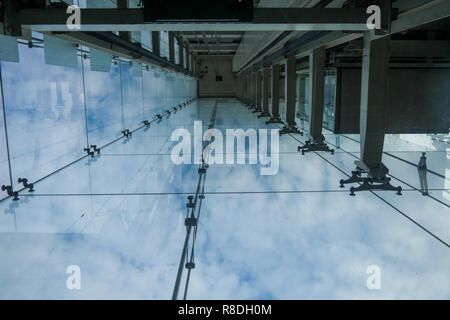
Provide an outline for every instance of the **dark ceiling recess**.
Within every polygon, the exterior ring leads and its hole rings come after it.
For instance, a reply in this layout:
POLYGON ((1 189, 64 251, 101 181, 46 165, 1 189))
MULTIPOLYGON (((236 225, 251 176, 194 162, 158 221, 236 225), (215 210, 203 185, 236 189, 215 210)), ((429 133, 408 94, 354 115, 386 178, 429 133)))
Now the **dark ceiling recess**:
POLYGON ((253 21, 253 0, 222 0, 218 1, 204 0, 144 0, 144 21, 150 23, 160 21, 190 21, 194 22, 203 21, 225 21, 248 22, 253 21))

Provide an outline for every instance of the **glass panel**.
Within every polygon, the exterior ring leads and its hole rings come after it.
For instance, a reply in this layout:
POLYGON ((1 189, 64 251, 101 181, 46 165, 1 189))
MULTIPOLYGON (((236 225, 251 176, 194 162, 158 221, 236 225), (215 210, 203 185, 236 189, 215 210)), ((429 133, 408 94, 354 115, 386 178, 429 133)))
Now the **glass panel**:
MULTIPOLYGON (((2 101, 3 101, 2 93, 0 90, 0 185, 7 185, 5 186, 11 185, 10 177, 9 172, 9 166, 7 154, 7 143, 5 134, 4 115, 3 105, 2 101)), ((0 199, 1 199, 7 196, 3 191, 0 195, 0 199)))
POLYGON ((24 45, 19 46, 20 63, 1 62, 6 119, 8 126, 8 133, 13 180, 15 189, 21 188, 17 182, 17 178, 26 178, 32 182, 64 166, 83 154, 83 149, 86 145, 85 120, 83 97, 81 63, 78 56, 78 68, 44 65, 44 49, 36 47, 30 48, 24 45))
POLYGON ((334 129, 335 108, 336 90, 336 69, 327 69, 325 78, 324 99, 324 109, 323 128, 333 131, 334 129))
MULTIPOLYGON (((284 194, 207 195, 203 207, 196 248, 196 261, 205 261, 203 268, 211 268, 214 272, 192 272, 191 283, 200 284, 214 283, 215 287, 228 288, 219 293, 206 287, 190 286, 189 299, 221 298, 228 299, 317 299, 405 297, 431 297, 447 296, 447 286, 434 284, 450 276, 448 248, 436 241, 386 205, 369 194, 362 194, 353 199, 344 194, 307 193, 294 195, 284 194), (367 267, 374 264, 380 266, 383 276, 382 290, 367 290, 367 267), (402 285, 412 284, 419 290, 406 293, 402 285)), ((214 183, 207 177, 207 184, 214 183)))
POLYGON ((146 49, 151 51, 152 49, 152 36, 151 32, 147 31, 142 31, 141 34, 142 47, 146 49))
MULTIPOLYGON (((220 299, 383 298, 437 298, 446 296, 450 276, 448 248, 443 242, 450 242, 450 227, 445 206, 397 181, 405 190, 401 197, 392 192, 358 193, 356 197, 350 197, 347 189, 339 189, 338 180, 355 167, 353 162, 358 154, 337 149, 334 155, 327 153, 299 155, 296 148, 301 143, 287 135, 280 137, 280 169, 277 175, 264 176, 259 173, 260 165, 211 165, 206 175, 206 198, 203 202, 196 244, 196 268, 192 273, 188 299, 216 298, 220 299), (383 290, 367 290, 367 266, 379 265, 383 275, 383 290), (405 292, 404 285, 412 283, 415 289, 405 292)), ((187 196, 196 189, 198 175, 196 165, 174 165, 169 157, 175 142, 170 141, 170 135, 176 127, 192 130, 194 120, 202 120, 206 130, 216 103, 216 99, 203 99, 144 130, 139 130, 130 140, 117 142, 105 148, 100 157, 81 161, 40 182, 39 191, 33 197, 22 191, 20 202, 4 201, 0 205, 0 227, 0 235, 9 241, 0 241, 0 250, 4 263, 0 264, 1 298, 170 298, 185 234, 184 216, 187 196), (77 292, 66 288, 66 267, 74 264, 79 265, 83 273, 83 290, 77 292)), ((265 128, 264 119, 259 119, 234 99, 217 99, 216 127, 223 132, 228 128, 265 128)), ((401 173, 401 179, 410 180, 409 172, 401 173)), ((307 138, 296 135, 303 144, 307 138)), ((183 84, 194 87, 194 80, 183 84)), ((184 90, 183 95, 193 94, 184 90)))
POLYGON ((122 104, 122 94, 123 88, 121 87, 120 74, 120 67, 117 61, 112 64, 110 73, 91 71, 89 67, 90 64, 88 59, 84 59, 84 68, 86 95, 86 108, 89 145, 96 145, 100 147, 117 137, 122 136, 121 132, 124 128, 124 124, 122 104))
POLYGON ((124 62, 126 61, 120 63, 122 69, 121 72, 121 77, 123 97, 123 102, 124 124, 125 128, 132 130, 142 125, 142 121, 144 120, 143 97, 142 88, 142 77, 135 76, 133 73, 133 69, 132 65, 128 62, 124 62))
MULTIPOLYGON (((324 81, 324 107, 323 128, 332 131, 334 130, 335 104, 336 90, 336 69, 332 68, 327 68, 324 81)), ((309 74, 302 71, 296 76, 298 77, 297 86, 297 113, 296 115, 298 123, 302 129, 306 129, 305 124, 308 121, 311 114, 309 91, 310 82, 309 74)))
POLYGON ((0 203, 0 256, 2 260, 0 267, 0 299, 91 299, 95 298, 126 299, 170 299, 180 255, 180 246, 183 242, 185 234, 184 217, 186 196, 175 196, 64 197, 30 197, 29 202, 23 202, 10 214, 3 214, 6 203, 0 203), (66 283, 68 275, 65 270, 72 265, 79 265, 81 272, 82 290, 68 290, 66 283))
POLYGON ((144 69, 143 74, 143 88, 144 118, 148 120, 152 119, 157 114, 155 110, 155 104, 156 106, 155 100, 156 98, 154 94, 155 90, 155 79, 153 70, 147 71, 149 70, 144 69))

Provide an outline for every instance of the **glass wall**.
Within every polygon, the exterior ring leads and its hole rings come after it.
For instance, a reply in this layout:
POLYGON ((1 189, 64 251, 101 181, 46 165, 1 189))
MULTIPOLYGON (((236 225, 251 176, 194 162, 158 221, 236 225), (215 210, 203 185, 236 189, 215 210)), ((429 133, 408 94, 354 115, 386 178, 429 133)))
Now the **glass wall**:
MULTIPOLYGON (((336 94, 336 69, 332 68, 326 69, 324 88, 324 108, 323 127, 328 130, 332 131, 334 128, 335 104, 336 94)), ((301 70, 297 75, 297 115, 298 123, 302 123, 305 121, 309 122, 310 115, 311 115, 309 90, 310 84, 309 72, 301 70)))
MULTIPOLYGON (((52 61, 45 54, 45 42, 40 34, 33 33, 34 38, 32 48, 23 42, 18 43, 19 63, 1 61, 2 90, 4 103, 0 115, 0 185, 10 185, 9 167, 6 149, 5 124, 3 117, 3 107, 7 127, 13 187, 16 191, 24 187, 17 179, 25 178, 34 183, 87 154, 85 148, 95 145, 99 148, 121 136, 124 129, 133 130, 141 126, 143 120, 151 120, 158 114, 196 95, 196 80, 182 77, 161 69, 142 65, 138 62, 116 57, 111 60, 109 70, 95 71, 91 61, 89 48, 81 47, 76 50, 76 67, 51 65, 52 61), (179 85, 182 81, 191 85, 179 85)), ((0 199, 6 196, 6 192, 1 191, 0 199)))
MULTIPOLYGON (((50 65, 44 64, 44 50, 40 47, 29 48, 24 45, 19 45, 19 53, 20 63, 1 61, 1 68, 3 84, 4 104, 9 143, 13 185, 15 189, 19 189, 18 178, 25 178, 33 182, 83 155, 83 149, 86 145, 85 115, 84 104, 82 71, 80 57, 78 57, 78 67, 74 68, 50 65)), ((94 83, 94 88, 102 83, 94 83)))
MULTIPOLYGON (((185 218, 187 196, 195 192, 198 178, 198 165, 175 165, 171 159, 174 143, 170 135, 179 127, 193 132, 194 121, 202 120, 204 132, 213 119, 215 128, 225 133, 227 129, 279 129, 279 124, 267 126, 264 118, 259 118, 233 98, 202 99, 143 130, 136 131, 131 139, 122 139, 103 149, 99 157, 82 159, 56 171, 82 154, 86 145, 108 143, 118 136, 123 128, 136 129, 142 121, 155 119, 155 115, 195 96, 197 82, 188 77, 123 59, 114 59, 108 71, 91 71, 90 51, 83 47, 83 58, 78 54, 78 67, 70 68, 45 64, 41 44, 37 43, 35 48, 20 45, 21 63, 2 62, 0 66, 12 157, 11 161, 15 181, 21 174, 55 173, 35 185, 35 192, 20 191, 20 201, 0 200, 0 299, 166 299, 170 298, 186 233, 185 218), (68 266, 75 266, 81 269, 81 290, 68 290, 68 266)), ((383 162, 388 166, 392 184, 404 187, 402 197, 390 191, 362 192, 351 198, 348 188, 339 188, 339 179, 346 179, 355 168, 354 161, 360 157, 359 135, 336 135, 326 132, 325 139, 337 152, 298 154, 297 147, 305 144, 308 137, 292 134, 279 137, 279 150, 270 148, 271 164, 276 174, 262 175, 263 164, 211 164, 205 179, 205 194, 195 249, 196 267, 193 271, 187 299, 295 299, 306 298, 329 299, 444 298, 450 295, 450 244, 448 135, 386 135, 383 162), (416 167, 422 152, 427 152, 430 194, 425 196, 417 189, 419 181, 416 167), (368 266, 379 265, 383 275, 383 290, 367 290, 368 266)), ((0 155, 2 180, 8 180, 3 118, 0 114, 0 155)), ((333 74, 327 78, 326 108, 333 100, 333 74)), ((243 150, 250 155, 250 142, 243 150)), ((306 77, 300 83, 306 87, 308 82, 306 77)), ((218 148, 215 155, 220 156, 224 152, 218 148)))
POLYGON ((336 69, 330 69, 326 71, 325 81, 324 104, 324 112, 323 127, 333 132, 334 128, 335 107, 336 95, 336 69))
MULTIPOLYGON (((3 114, 4 110, 2 100, 3 102, 2 92, 0 89, 0 185, 9 185, 11 184, 9 172, 9 165, 7 152, 5 124, 3 114)), ((0 199, 5 197, 7 195, 5 194, 0 195, 0 199)))
POLYGON ((142 69, 140 64, 131 62, 132 61, 120 61, 121 73, 122 92, 124 116, 124 129, 133 129, 138 126, 144 119, 144 110, 142 90, 143 83, 142 76, 142 69))
POLYGON ((105 72, 91 71, 90 64, 88 59, 83 59, 84 67, 85 93, 87 126, 89 145, 95 145, 100 146, 106 143, 113 138, 120 136, 124 126, 123 111, 122 107, 123 99, 123 88, 121 80, 121 69, 118 61, 114 61, 109 72, 105 72))

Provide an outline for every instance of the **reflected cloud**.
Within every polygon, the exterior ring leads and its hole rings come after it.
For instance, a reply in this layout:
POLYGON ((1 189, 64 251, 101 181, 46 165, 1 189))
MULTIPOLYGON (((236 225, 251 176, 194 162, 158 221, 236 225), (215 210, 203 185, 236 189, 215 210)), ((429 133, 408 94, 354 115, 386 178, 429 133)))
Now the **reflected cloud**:
MULTIPOLYGON (((296 152, 299 143, 287 135, 280 137, 280 170, 275 176, 260 176, 260 165, 211 165, 206 176, 206 191, 196 246, 196 269, 192 272, 189 299, 259 299, 450 298, 450 256, 445 246, 373 194, 361 193, 353 198, 337 187, 344 173, 354 169, 353 161, 360 155, 358 137, 341 135, 336 155, 324 154, 322 159, 313 153, 302 156, 296 152), (366 288, 367 266, 377 264, 382 270, 382 290, 370 291, 366 288)), ((202 99, 135 133, 132 139, 123 139, 102 149, 100 156, 87 157, 39 182, 34 196, 21 191, 18 202, 8 199, 0 203, 0 288, 0 299, 30 298, 45 299, 168 299, 171 295, 186 229, 184 224, 186 196, 195 192, 198 177, 196 165, 175 166, 170 159, 171 133, 177 128, 191 128, 195 120, 210 121, 215 99, 202 99), (75 264, 81 266, 82 291, 71 291, 66 288, 66 267, 75 264)), ((196 94, 195 82, 145 69, 142 78, 132 76, 132 67, 125 63, 112 66, 110 73, 91 72, 87 60, 83 60, 86 85, 86 102, 82 88, 83 70, 75 69, 43 65, 43 54, 38 49, 20 48, 21 64, 1 63, 6 88, 6 114, 11 136, 13 176, 36 180, 81 156, 87 143, 100 146, 121 135, 123 129, 133 129, 196 94), (85 101, 87 118, 86 134, 85 101)), ((386 138, 385 151, 411 163, 417 163, 422 151, 427 151, 429 168, 444 176, 428 175, 432 196, 441 201, 444 205, 411 189, 419 187, 417 168, 388 154, 382 159, 405 190, 403 197, 381 192, 377 194, 445 241, 450 242, 450 223, 448 217, 449 162, 447 144, 430 136, 390 136, 386 138)), ((217 114, 217 128, 267 128, 263 119, 258 119, 234 99, 219 99, 217 114)), ((326 141, 334 145, 337 136, 325 130, 326 141)), ((8 173, 2 164, 0 174, 2 181, 9 181, 8 173)), ((4 157, 5 141, 0 132, 0 156, 4 157)))

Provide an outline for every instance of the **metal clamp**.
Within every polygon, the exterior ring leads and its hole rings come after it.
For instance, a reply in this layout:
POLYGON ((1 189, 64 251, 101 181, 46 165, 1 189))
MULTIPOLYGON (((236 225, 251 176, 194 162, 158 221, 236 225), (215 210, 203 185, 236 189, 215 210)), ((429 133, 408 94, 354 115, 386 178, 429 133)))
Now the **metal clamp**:
POLYGON ((193 262, 187 262, 185 265, 185 267, 186 269, 191 270, 195 268, 195 263, 193 262))
POLYGON ((187 208, 193 208, 194 206, 193 199, 195 198, 192 196, 188 196, 188 199, 189 201, 186 205, 187 208))
POLYGON ((335 151, 334 149, 330 149, 326 143, 322 142, 318 142, 316 143, 311 141, 311 140, 307 140, 304 146, 299 146, 297 149, 299 153, 301 150, 302 155, 304 155, 306 151, 307 152, 321 151, 330 152, 333 156, 335 151))
POLYGON ((273 116, 267 121, 266 122, 267 126, 269 124, 275 124, 279 123, 282 124, 283 122, 279 116, 273 116))
POLYGON ((18 192, 13 190, 11 186, 2 185, 1 189, 2 191, 6 191, 8 195, 13 197, 13 201, 15 201, 19 200, 18 196, 18 192))
POLYGON ((124 135, 123 136, 127 138, 132 137, 132 132, 128 129, 126 129, 120 132, 124 135))
POLYGON ((34 192, 33 186, 34 187, 33 183, 31 183, 29 184, 27 179, 25 178, 18 178, 18 182, 19 184, 22 183, 24 187, 24 188, 28 188, 29 190, 29 192, 34 192))
POLYGON ((303 136, 303 132, 300 131, 296 126, 292 125, 286 125, 288 126, 284 126, 279 132, 280 136, 286 134, 299 134, 303 136))
POLYGON ((100 154, 100 148, 96 148, 98 147, 96 145, 92 145, 90 146, 92 150, 92 151, 98 154, 100 154))
POLYGON ((189 227, 193 227, 197 226, 197 218, 191 217, 185 219, 185 226, 189 227))
POLYGON ((91 156, 93 159, 94 155, 94 152, 90 150, 92 149, 89 148, 84 148, 84 151, 87 152, 88 156, 91 156))
POLYGON ((361 184, 357 187, 350 187, 350 195, 355 197, 355 192, 366 191, 371 190, 396 191, 396 195, 402 195, 402 186, 395 187, 390 184, 391 178, 386 177, 386 176, 374 178, 369 176, 363 177, 362 174, 366 174, 368 173, 360 168, 356 168, 358 170, 352 171, 352 175, 349 179, 345 180, 341 179, 340 182, 340 187, 343 188, 345 184, 353 183, 357 183, 361 184))
POLYGON ((259 116, 258 114, 258 118, 269 117, 271 116, 270 113, 266 112, 262 112, 259 116))

